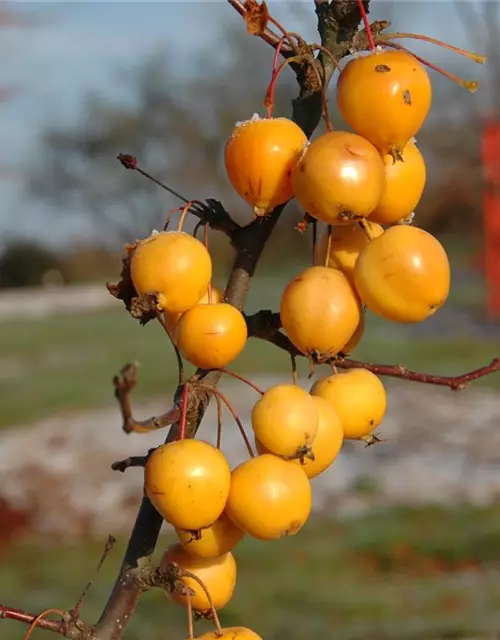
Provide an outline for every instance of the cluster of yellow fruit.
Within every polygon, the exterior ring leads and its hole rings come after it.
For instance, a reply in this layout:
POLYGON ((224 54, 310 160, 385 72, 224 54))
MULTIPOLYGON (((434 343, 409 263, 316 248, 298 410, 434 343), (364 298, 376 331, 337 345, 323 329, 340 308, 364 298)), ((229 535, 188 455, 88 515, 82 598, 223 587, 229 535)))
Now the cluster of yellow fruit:
MULTIPOLYGON (((289 283, 282 294, 280 308, 281 323, 292 344, 303 354, 321 361, 352 351, 364 332, 364 307, 385 318, 403 323, 425 320, 446 302, 450 283, 450 270, 445 250, 432 235, 407 223, 421 197, 426 179, 425 164, 413 138, 423 124, 431 105, 431 85, 425 69, 409 53, 378 50, 352 59, 340 74, 336 90, 339 109, 355 133, 331 130, 309 143, 301 129, 288 118, 254 118, 237 126, 225 145, 225 161, 230 182, 260 217, 294 197, 311 217, 329 225, 320 245, 321 263, 306 269, 289 283)), ((162 566, 175 564, 204 583, 207 592, 188 574, 181 579, 193 594, 171 592, 172 600, 203 615, 224 607, 232 597, 238 571, 232 550, 247 535, 265 541, 296 534, 308 519, 312 503, 311 480, 331 467, 346 439, 375 442, 374 432, 386 413, 386 392, 378 377, 366 369, 353 369, 318 379, 308 392, 294 384, 278 384, 266 390, 253 408, 251 421, 257 453, 232 470, 221 450, 204 441, 183 439, 158 447, 149 458, 145 470, 145 492, 162 517, 175 528, 179 541, 164 552, 162 566)), ((137 243, 130 252, 130 276, 138 295, 154 294, 163 323, 184 358, 201 369, 225 368, 243 349, 248 337, 244 314, 224 300, 222 292, 211 286, 212 262, 205 244, 179 230, 158 232, 137 243)), ((233 628, 206 634, 200 638, 232 638, 258 640, 258 635, 246 628, 233 628)))
MULTIPOLYGON (((232 550, 247 535, 260 540, 275 540, 287 535, 295 535, 309 518, 312 504, 311 480, 328 469, 337 457, 345 438, 357 439, 371 432, 382 421, 386 408, 385 390, 378 377, 363 369, 355 369, 346 373, 320 378, 312 387, 310 393, 295 384, 277 384, 264 392, 253 408, 251 421, 258 455, 243 462, 232 471, 224 454, 214 446, 201 440, 183 439, 160 446, 149 457, 145 471, 145 492, 162 517, 175 528, 179 541, 167 549, 162 558, 162 567, 175 563, 201 580, 209 594, 211 601, 193 577, 182 578, 184 585, 194 593, 190 596, 174 591, 169 595, 173 601, 188 607, 188 596, 193 610, 202 614, 223 608, 232 597, 238 571, 232 550)), ((241 639, 259 638, 242 630, 241 639)))
POLYGON ((301 129, 291 119, 255 117, 237 125, 225 149, 226 168, 233 187, 258 215, 265 215, 294 196, 311 217, 330 226, 321 243, 320 265, 308 269, 291 282, 282 299, 281 310, 283 327, 294 345, 302 352, 330 356, 353 347, 349 341, 357 330, 355 344, 362 333, 360 302, 373 312, 387 319, 402 322, 419 322, 426 319, 445 303, 450 288, 450 268, 445 250, 431 234, 408 224, 422 195, 426 180, 426 166, 413 138, 421 127, 430 109, 432 92, 429 77, 424 67, 409 52, 378 49, 351 59, 339 75, 336 95, 340 113, 354 131, 329 131, 309 143, 301 129))
POLYGON ((223 293, 211 285, 212 271, 212 261, 209 252, 203 243, 188 233, 179 230, 155 232, 145 239, 138 242, 131 252, 130 261, 130 276, 136 292, 141 296, 151 294, 156 296, 157 308, 172 339, 184 357, 195 366, 205 370, 226 367, 243 349, 247 340, 247 326, 243 314, 235 307, 223 301, 223 293))

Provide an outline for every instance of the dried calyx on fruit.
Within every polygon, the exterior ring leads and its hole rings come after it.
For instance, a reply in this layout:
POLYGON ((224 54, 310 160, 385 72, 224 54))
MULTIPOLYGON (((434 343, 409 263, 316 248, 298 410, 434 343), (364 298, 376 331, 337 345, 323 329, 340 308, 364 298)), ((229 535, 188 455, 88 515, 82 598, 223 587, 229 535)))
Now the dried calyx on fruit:
POLYGON ((237 123, 225 146, 225 164, 228 177, 234 189, 254 210, 255 215, 264 215, 273 210, 276 206, 284 203, 293 197, 290 175, 307 141, 307 137, 299 126, 289 119, 281 117, 277 118, 261 118, 256 114, 249 120, 237 123))
POLYGON ((209 252, 204 245, 190 234, 180 231, 164 231, 154 233, 147 238, 138 242, 130 255, 130 277, 138 295, 152 294, 156 296, 158 309, 182 313, 194 306, 207 291, 212 275, 212 263, 209 252))

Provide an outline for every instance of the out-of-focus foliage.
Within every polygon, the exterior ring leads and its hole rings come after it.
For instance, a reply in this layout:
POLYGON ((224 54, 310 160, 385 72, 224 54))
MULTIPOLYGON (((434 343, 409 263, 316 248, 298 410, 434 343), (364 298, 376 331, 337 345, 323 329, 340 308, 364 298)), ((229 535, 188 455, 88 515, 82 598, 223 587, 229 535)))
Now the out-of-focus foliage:
POLYGON ((64 283, 66 279, 64 266, 58 255, 46 248, 33 242, 16 240, 6 246, 0 256, 0 288, 7 288, 36 286, 53 283, 64 283))
MULTIPOLYGON (((96 95, 89 97, 80 121, 71 127, 49 126, 44 133, 44 162, 33 170, 29 183, 31 193, 49 203, 55 214, 87 216, 96 231, 98 244, 113 246, 143 236, 152 229, 161 227, 169 210, 181 203, 140 176, 122 168, 115 158, 119 152, 135 154, 144 168, 190 199, 212 197, 220 199, 236 218, 243 222, 251 220, 251 210, 232 192, 225 173, 223 159, 224 144, 236 121, 251 117, 254 112, 264 113, 263 101, 270 75, 273 51, 257 38, 243 37, 243 27, 238 22, 220 26, 225 38, 215 50, 207 50, 189 62, 189 72, 180 66, 175 52, 167 50, 142 63, 138 68, 124 76, 127 100, 121 104, 96 95)), ((419 224, 435 232, 463 232, 477 236, 482 227, 482 171, 480 149, 482 117, 477 108, 478 99, 436 73, 432 118, 420 133, 417 140, 428 165, 428 185, 417 211, 419 224)), ((280 228, 266 248, 263 267, 284 254, 288 259, 304 251, 304 243, 311 241, 293 230, 302 213, 293 205, 279 222, 280 228)), ((296 89, 292 71, 286 69, 278 82, 275 115, 289 115, 296 89)), ((225 240, 216 234, 212 242, 223 262, 229 262, 231 254, 225 240)), ((453 71, 468 76, 476 70, 476 66, 457 57, 453 71)), ((329 97, 334 127, 342 126, 335 108, 335 90, 332 84, 329 97)), ((491 56, 492 74, 486 85, 496 86, 496 57, 491 56)), ((473 47, 486 52, 490 45, 475 36, 473 47)), ((436 48, 431 46, 427 57, 436 62, 436 48)), ((482 91, 488 92, 490 87, 483 86, 482 91)))

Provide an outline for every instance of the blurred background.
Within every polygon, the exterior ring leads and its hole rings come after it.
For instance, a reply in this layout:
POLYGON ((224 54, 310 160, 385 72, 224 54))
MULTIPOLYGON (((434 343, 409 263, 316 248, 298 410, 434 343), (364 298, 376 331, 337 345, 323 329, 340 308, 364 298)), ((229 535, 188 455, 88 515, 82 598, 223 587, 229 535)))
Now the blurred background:
MULTIPOLYGON (((125 171, 115 159, 119 152, 135 154, 143 167, 188 198, 218 198, 241 223, 251 219, 251 211, 230 189, 223 167, 223 145, 235 122, 265 111, 263 104, 274 52, 259 39, 246 34, 242 20, 232 8, 221 2, 17 2, 0 4, 0 601, 36 613, 48 607, 71 608, 98 560, 108 533, 119 538, 84 607, 85 620, 96 620, 110 590, 142 492, 141 471, 132 469, 123 475, 110 471, 111 462, 159 444, 166 434, 124 436, 113 396, 112 377, 126 362, 140 361, 140 382, 134 397, 138 419, 164 412, 170 405, 177 374, 171 348, 158 326, 140 327, 105 290, 104 282, 118 280, 123 245, 163 225, 167 212, 180 204, 137 174, 125 171)), ((500 411, 498 374, 475 383, 463 393, 388 379, 389 407, 377 447, 347 444, 332 468, 314 481, 315 515, 298 536, 275 543, 242 542, 236 551, 240 577, 233 600, 221 614, 223 624, 247 624, 269 640, 293 640, 316 637, 344 640, 497 639, 500 626, 500 411)), ((485 122, 500 117, 499 2, 372 1, 370 19, 390 19, 394 30, 425 34, 491 56, 485 68, 422 41, 405 41, 412 50, 461 77, 482 81, 475 96, 433 71, 433 111, 417 139, 428 165, 428 184, 417 214, 417 223, 437 235, 448 250, 453 268, 453 291, 445 308, 422 325, 406 327, 368 316, 365 334, 353 357, 450 375, 476 368, 500 354, 500 321, 489 309, 484 264, 483 172, 481 137, 485 122)), ((302 213, 290 206, 265 252, 246 311, 278 309, 280 294, 289 279, 310 263, 311 238, 293 230, 302 213)), ((125 637, 130 640, 186 637, 185 617, 158 592, 145 595, 125 637)), ((252 341, 232 368, 264 387, 290 376, 289 358, 274 346, 252 341)), ((313 2, 269 2, 271 13, 286 26, 317 42, 313 2)), ((216 258, 214 284, 223 288, 233 259, 226 239, 213 232, 210 245, 216 258)), ((275 115, 288 115, 296 89, 292 72, 286 70, 279 80, 275 115)), ((222 445, 233 465, 243 460, 244 450, 227 415, 222 445)), ((245 424, 254 398, 246 387, 223 383, 245 424)), ((22 625, 1 620, 0 637, 7 640, 24 637, 22 625)), ((215 419, 212 407, 199 434, 214 442, 215 419)), ((334 124, 342 126, 335 109, 334 82, 329 97, 334 124)), ((301 363, 301 382, 308 388, 308 368, 301 363)), ((166 529, 159 550, 173 538, 166 529)))

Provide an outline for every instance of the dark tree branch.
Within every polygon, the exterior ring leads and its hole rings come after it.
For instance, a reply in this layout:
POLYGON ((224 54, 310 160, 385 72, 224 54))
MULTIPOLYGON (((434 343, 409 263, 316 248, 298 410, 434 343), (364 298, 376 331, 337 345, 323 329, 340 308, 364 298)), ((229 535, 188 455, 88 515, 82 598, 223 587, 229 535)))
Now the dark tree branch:
MULTIPOLYGON (((489 364, 472 371, 455 376, 442 376, 412 371, 402 365, 395 365, 375 364, 351 359, 341 355, 326 360, 321 363, 334 364, 337 368, 345 369, 364 368, 378 375, 402 379, 409 381, 448 387, 452 390, 463 390, 470 382, 500 371, 500 358, 496 358, 489 364)), ((286 335, 280 331, 281 325, 280 314, 266 310, 262 310, 254 314, 246 317, 249 336, 261 339, 271 343, 295 357, 304 355, 294 346, 286 335)))

